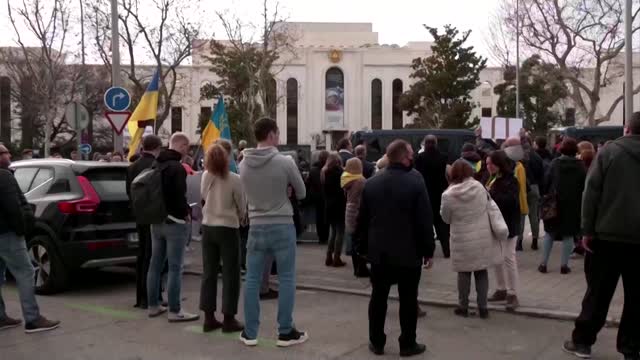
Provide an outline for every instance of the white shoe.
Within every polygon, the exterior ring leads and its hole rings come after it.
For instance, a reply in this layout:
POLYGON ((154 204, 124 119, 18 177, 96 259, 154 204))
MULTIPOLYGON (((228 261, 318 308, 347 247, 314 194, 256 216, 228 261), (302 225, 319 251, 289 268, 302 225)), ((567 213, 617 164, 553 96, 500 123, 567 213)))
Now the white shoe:
POLYGON ((246 336, 244 331, 242 331, 239 338, 244 345, 251 347, 257 346, 258 344, 258 340, 256 339, 248 339, 246 336))
POLYGON ((199 319, 199 315, 197 314, 192 314, 185 311, 181 309, 179 313, 169 312, 168 317, 168 321, 171 322, 184 322, 195 321, 199 319))
POLYGON ((150 318, 154 318, 159 316, 167 312, 167 308, 163 306, 160 306, 156 307, 149 307, 149 310, 148 315, 150 318))

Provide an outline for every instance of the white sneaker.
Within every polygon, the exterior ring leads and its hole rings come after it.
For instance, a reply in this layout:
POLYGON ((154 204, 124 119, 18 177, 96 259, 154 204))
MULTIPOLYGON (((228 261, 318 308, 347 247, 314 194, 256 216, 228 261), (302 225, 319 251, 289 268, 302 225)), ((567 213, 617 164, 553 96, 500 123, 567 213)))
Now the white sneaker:
POLYGON ((185 311, 181 309, 179 313, 169 312, 168 317, 168 321, 171 322, 184 322, 195 321, 199 319, 199 315, 197 314, 192 314, 185 311))
POLYGON ((257 346, 258 344, 258 340, 256 339, 251 339, 247 338, 245 333, 243 330, 239 338, 244 345, 251 347, 257 346))
POLYGON ((148 314, 148 315, 150 318, 154 318, 159 316, 167 312, 167 308, 163 306, 159 306, 155 307, 149 307, 148 314))

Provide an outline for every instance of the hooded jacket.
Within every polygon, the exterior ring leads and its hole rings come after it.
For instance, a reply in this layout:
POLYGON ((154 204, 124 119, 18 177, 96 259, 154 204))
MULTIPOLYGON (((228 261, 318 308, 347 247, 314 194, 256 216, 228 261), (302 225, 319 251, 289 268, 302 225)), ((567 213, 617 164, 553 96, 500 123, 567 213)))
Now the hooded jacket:
POLYGON ((345 229, 348 234, 352 234, 355 232, 357 223, 357 218, 360 206, 362 193, 366 181, 362 174, 352 174, 344 171, 341 177, 341 185, 346 194, 347 201, 345 213, 345 229))
POLYGON ((186 180, 187 173, 181 163, 182 155, 178 152, 171 149, 161 151, 156 160, 157 164, 163 168, 162 173, 162 182, 164 199, 167 213, 173 220, 185 221, 190 213, 190 209, 186 197, 186 193, 187 189, 186 180))
POLYGON ((253 148, 244 150, 244 157, 240 165, 240 176, 249 206, 249 216, 251 225, 293 224, 293 209, 288 196, 288 185, 292 186, 297 199, 302 201, 306 196, 306 188, 299 171, 293 159, 283 155, 274 146, 264 148, 253 148))
POLYGON ((457 272, 469 272, 487 269, 491 265, 492 255, 492 230, 487 212, 488 200, 488 194, 482 184, 472 178, 470 178, 461 183, 450 186, 443 194, 440 212, 444 222, 450 225, 450 236, 451 254, 453 270, 457 272))
POLYGON ((27 202, 12 172, 8 169, 4 169, 0 168, 0 234, 3 234, 12 232, 19 236, 27 235, 30 229, 33 225, 34 219, 33 212, 30 206, 27 202))
POLYGON ((592 164, 586 182, 582 207, 582 226, 584 234, 594 236, 597 242, 601 241, 634 244, 640 245, 640 240, 637 235, 640 231, 640 223, 637 218, 640 211, 640 189, 637 185, 638 178, 640 178, 640 135, 634 135, 621 138, 606 146, 598 155, 592 164))

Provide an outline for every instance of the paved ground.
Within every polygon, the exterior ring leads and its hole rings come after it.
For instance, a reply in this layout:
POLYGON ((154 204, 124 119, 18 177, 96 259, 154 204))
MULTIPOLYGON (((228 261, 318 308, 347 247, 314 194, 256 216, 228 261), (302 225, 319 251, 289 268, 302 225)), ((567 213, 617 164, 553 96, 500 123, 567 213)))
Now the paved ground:
MULTIPOLYGON (((531 251, 528 243, 525 252, 518 253, 520 280, 519 296, 522 307, 517 311, 523 314, 561 319, 574 319, 580 311, 581 302, 586 289, 582 258, 571 260, 572 273, 568 275, 560 275, 560 248, 559 243, 553 250, 548 274, 542 274, 537 271, 542 251, 531 251)), ((342 257, 348 263, 348 267, 339 269, 324 267, 325 247, 314 243, 303 243, 298 246, 297 264, 298 286, 305 289, 326 290, 365 295, 370 294, 370 282, 366 279, 353 278, 350 258, 342 257)), ((439 246, 436 250, 435 266, 430 270, 425 270, 421 281, 420 300, 429 304, 451 306, 457 304, 457 287, 456 273, 452 271, 450 261, 443 258, 439 246)), ((621 281, 612 304, 609 315, 612 322, 617 322, 621 314, 623 302, 622 286, 621 281)), ((201 261, 200 243, 193 242, 193 250, 189 254, 189 270, 197 273, 201 272, 201 261)), ((490 272, 490 283, 493 290, 493 272, 490 272)))
MULTIPOLYGON (((49 297, 38 297, 44 314, 64 320, 63 326, 54 332, 26 336, 19 328, 3 331, 0 337, 0 360, 74 359, 122 360, 225 359, 247 360, 252 359, 276 360, 287 359, 374 359, 367 349, 367 301, 364 297, 316 291, 298 291, 295 317, 299 327, 310 331, 311 340, 306 344, 290 349, 275 348, 275 302, 263 302, 263 321, 259 347, 252 349, 245 348, 236 338, 237 334, 227 336, 220 333, 201 334, 201 322, 186 324, 168 324, 164 318, 148 319, 145 312, 131 308, 134 292, 134 278, 131 271, 124 273, 91 272, 75 282, 73 289, 65 293, 49 297)), ((416 359, 533 360, 563 360, 572 358, 560 351, 560 345, 570 332, 572 326, 570 322, 538 319, 495 313, 486 321, 475 318, 463 319, 453 316, 450 309, 428 307, 429 317, 419 322, 418 338, 428 344, 430 352, 416 359)), ((399 350, 395 339, 399 336, 396 302, 391 301, 389 309, 387 355, 381 359, 397 359, 399 350)), ((605 328, 594 351, 595 358, 611 360, 619 358, 615 351, 615 330, 605 328)), ((186 275, 184 281, 185 309, 196 309, 199 289, 199 277, 186 275)), ((11 285, 3 291, 10 314, 19 314, 16 290, 11 285)), ((301 253, 314 252, 315 247, 304 247, 301 253)))

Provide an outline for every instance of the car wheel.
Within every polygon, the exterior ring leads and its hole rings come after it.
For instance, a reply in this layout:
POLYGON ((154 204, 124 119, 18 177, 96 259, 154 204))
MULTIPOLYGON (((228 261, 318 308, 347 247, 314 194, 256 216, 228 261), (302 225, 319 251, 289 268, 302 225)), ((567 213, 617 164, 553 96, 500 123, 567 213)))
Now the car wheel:
POLYGON ((63 290, 67 284, 67 273, 61 260, 52 244, 52 241, 46 236, 37 236, 28 242, 28 251, 30 259, 34 268, 34 283, 36 294, 51 294, 63 290))

